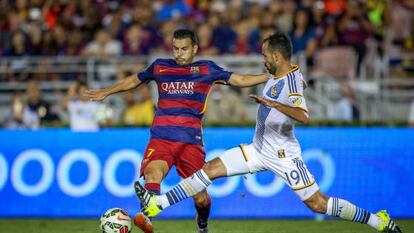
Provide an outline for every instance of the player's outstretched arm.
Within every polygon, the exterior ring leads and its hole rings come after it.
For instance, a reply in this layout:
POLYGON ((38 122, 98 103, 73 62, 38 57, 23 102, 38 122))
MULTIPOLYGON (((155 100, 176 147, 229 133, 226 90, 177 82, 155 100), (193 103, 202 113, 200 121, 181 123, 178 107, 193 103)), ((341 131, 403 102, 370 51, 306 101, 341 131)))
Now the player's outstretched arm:
POLYGON ((131 75, 109 88, 104 89, 100 90, 86 90, 83 95, 90 100, 95 101, 100 101, 104 99, 108 96, 112 94, 132 89, 138 86, 141 82, 136 76, 137 75, 131 75))
POLYGON ((270 75, 268 74, 253 75, 249 74, 242 74, 232 73, 228 82, 230 85, 238 87, 248 87, 257 85, 265 82, 269 79, 270 75))
POLYGON ((276 101, 269 100, 263 97, 256 96, 251 94, 250 97, 254 99, 257 103, 273 108, 275 108, 279 111, 300 122, 305 124, 309 122, 309 116, 307 112, 303 109, 298 107, 292 107, 281 103, 276 101))

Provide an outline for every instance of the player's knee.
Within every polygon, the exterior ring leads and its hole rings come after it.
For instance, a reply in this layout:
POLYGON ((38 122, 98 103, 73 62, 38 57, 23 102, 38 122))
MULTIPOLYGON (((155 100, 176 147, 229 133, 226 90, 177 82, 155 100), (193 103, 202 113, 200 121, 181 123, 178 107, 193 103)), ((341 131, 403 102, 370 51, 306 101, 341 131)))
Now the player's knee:
POLYGON ((226 168, 222 162, 219 158, 217 158, 215 159, 210 161, 203 166, 203 170, 207 175, 211 181, 212 181, 217 178, 226 176, 227 175, 227 171, 226 168))
POLYGON ((144 176, 147 183, 160 183, 164 177, 168 172, 168 166, 166 162, 164 161, 155 161, 148 164, 148 165, 145 169, 143 173, 144 173, 144 176))
POLYGON ((163 173, 162 171, 158 169, 153 169, 154 168, 150 169, 146 169, 144 172, 145 181, 148 183, 160 183, 162 181, 163 177, 163 173))
POLYGON ((328 197, 327 197, 322 193, 319 191, 315 192, 310 198, 303 202, 315 213, 320 213, 325 214, 327 210, 327 205, 328 197))
POLYGON ((207 163, 203 166, 203 170, 212 182, 216 177, 215 176, 216 172, 214 166, 209 162, 207 163))

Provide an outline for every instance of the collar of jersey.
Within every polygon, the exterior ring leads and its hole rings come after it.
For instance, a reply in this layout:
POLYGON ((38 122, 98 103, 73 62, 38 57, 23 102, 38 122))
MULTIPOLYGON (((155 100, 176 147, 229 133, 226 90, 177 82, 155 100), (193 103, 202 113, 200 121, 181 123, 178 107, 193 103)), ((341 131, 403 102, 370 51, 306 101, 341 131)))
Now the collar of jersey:
POLYGON ((278 76, 274 76, 274 79, 277 79, 282 78, 289 74, 290 73, 291 73, 299 69, 299 66, 297 65, 292 65, 292 68, 287 72, 283 74, 278 76))

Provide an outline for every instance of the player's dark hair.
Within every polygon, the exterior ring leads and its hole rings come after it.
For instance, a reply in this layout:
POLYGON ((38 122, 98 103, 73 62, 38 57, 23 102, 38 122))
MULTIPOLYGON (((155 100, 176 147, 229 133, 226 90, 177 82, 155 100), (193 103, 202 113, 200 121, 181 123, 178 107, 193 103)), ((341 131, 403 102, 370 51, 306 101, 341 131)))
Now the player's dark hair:
POLYGON ((188 38, 191 39, 193 45, 197 45, 198 43, 198 39, 196 35, 193 31, 186 29, 179 29, 174 32, 173 37, 175 39, 184 39, 188 38))
POLYGON ((280 52, 285 59, 290 60, 292 55, 292 45, 289 37, 285 34, 280 32, 276 32, 263 40, 263 44, 264 43, 268 42, 268 47, 271 52, 275 52, 276 51, 280 52))

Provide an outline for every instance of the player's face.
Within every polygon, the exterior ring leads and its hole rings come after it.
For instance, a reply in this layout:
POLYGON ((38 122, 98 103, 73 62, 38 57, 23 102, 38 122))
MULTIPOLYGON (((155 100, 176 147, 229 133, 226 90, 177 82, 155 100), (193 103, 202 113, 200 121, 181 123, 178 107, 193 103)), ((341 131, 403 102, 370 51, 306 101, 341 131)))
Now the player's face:
POLYGON ((193 45, 191 39, 189 38, 186 38, 182 39, 173 39, 173 57, 177 64, 182 65, 187 65, 193 62, 194 57, 197 51, 198 47, 197 45, 193 45))
POLYGON ((268 46, 268 42, 267 42, 263 44, 262 49, 262 53, 264 60, 264 64, 269 73, 275 75, 277 70, 276 63, 275 59, 272 53, 269 51, 268 46))

